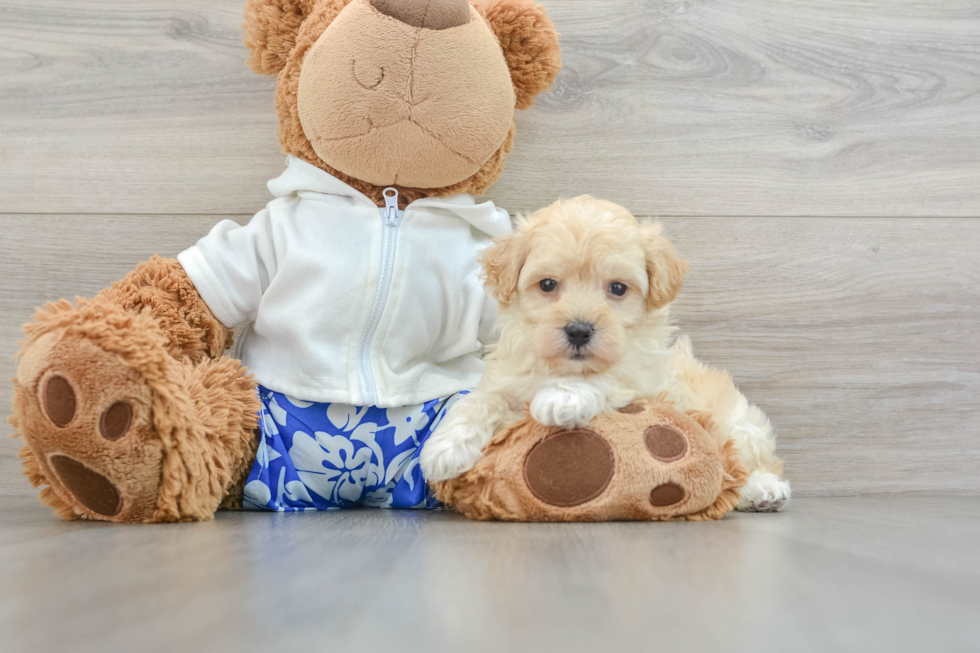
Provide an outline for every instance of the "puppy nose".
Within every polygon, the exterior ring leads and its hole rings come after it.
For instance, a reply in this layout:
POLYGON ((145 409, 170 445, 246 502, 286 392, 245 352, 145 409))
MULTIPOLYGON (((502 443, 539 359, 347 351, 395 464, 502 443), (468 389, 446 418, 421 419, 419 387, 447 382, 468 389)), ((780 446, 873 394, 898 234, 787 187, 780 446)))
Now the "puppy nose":
POLYGON ((576 347, 582 347, 590 341, 594 333, 594 328, 592 324, 581 321, 575 321, 567 324, 564 329, 567 338, 570 344, 576 347))
POLYGON ((467 24, 471 20, 468 0, 370 0, 371 4, 381 13, 396 19, 413 27, 440 30, 467 24))

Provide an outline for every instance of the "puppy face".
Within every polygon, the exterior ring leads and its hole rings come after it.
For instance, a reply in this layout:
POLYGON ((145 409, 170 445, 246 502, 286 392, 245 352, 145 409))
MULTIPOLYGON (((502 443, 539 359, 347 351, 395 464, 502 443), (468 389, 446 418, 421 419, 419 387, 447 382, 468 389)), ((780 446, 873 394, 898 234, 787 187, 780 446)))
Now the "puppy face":
POLYGON ((672 301, 680 289, 687 264, 677 258, 673 245, 661 235, 659 224, 641 225, 626 209, 613 203, 585 196, 559 202, 538 211, 519 224, 515 234, 496 241, 483 257, 487 286, 504 310, 523 318, 512 326, 522 330, 525 345, 556 374, 578 374, 605 371, 622 360, 632 333, 642 327, 648 314, 672 301))

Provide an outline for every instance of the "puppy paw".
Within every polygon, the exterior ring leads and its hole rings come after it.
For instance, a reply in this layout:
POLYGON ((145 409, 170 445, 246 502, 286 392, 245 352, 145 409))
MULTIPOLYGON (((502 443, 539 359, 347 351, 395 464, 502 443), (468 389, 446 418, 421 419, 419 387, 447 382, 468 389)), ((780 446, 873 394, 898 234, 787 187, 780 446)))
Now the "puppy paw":
POLYGON ((604 403, 602 395, 589 387, 580 387, 569 384, 558 384, 540 389, 530 404, 530 414, 535 421, 544 426, 559 426, 565 428, 572 428, 586 425, 602 412, 604 403))
POLYGON ((780 510, 790 499, 791 491, 789 483, 774 474, 757 471, 750 475, 745 485, 740 491, 740 496, 737 510, 747 512, 774 512, 780 510))
POLYGON ((424 478, 430 482, 437 482, 454 478, 471 469, 482 456, 482 443, 488 441, 489 437, 484 438, 484 434, 479 433, 472 428, 463 424, 452 424, 444 423, 423 446, 419 462, 424 478))

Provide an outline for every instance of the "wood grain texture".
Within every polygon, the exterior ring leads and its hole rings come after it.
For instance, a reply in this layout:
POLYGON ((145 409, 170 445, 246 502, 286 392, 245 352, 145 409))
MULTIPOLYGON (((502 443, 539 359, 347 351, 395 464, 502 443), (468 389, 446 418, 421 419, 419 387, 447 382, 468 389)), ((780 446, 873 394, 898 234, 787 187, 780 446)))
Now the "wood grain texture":
MULTIPOLYGON (((554 89, 520 117, 516 147, 503 178, 489 195, 511 210, 535 209, 559 196, 589 193, 618 200, 643 215, 980 216, 980 5, 971 0, 926 3, 919 0, 605 0, 545 0, 562 34, 565 66, 554 89)), ((265 203, 264 182, 282 169, 273 108, 274 81, 246 71, 241 36, 241 0, 86 0, 0 0, 0 211, 12 213, 252 213, 265 203)))
POLYGON ((477 523, 446 512, 366 510, 296 514, 220 513, 212 523, 136 526, 59 522, 45 507, 26 498, 7 499, 0 515, 0 648, 6 653, 139 651, 143 653, 359 650, 452 653, 644 651, 749 653, 788 650, 794 653, 826 653, 830 651, 975 653, 980 632, 980 562, 975 551, 980 532, 980 503, 976 497, 868 496, 795 500, 784 514, 734 514, 719 522, 685 523, 523 524, 477 523))
MULTIPOLYGON (((693 267, 675 307, 675 319, 705 361, 731 371, 744 392, 770 414, 779 435, 779 450, 797 495, 833 495, 877 492, 940 491, 980 491, 980 337, 980 219, 907 219, 673 218, 664 220, 668 234, 693 267)), ((5 234, 0 262, 0 378, 9 379, 15 374, 11 358, 21 325, 43 299, 92 294, 153 253, 172 256, 201 236, 220 218, 207 216, 14 216, 0 216, 0 233, 5 234)), ((0 492, 27 493, 31 488, 13 471, 15 442, 4 439, 0 447, 0 492)), ((0 406, 10 406, 10 385, 0 384, 0 406)))

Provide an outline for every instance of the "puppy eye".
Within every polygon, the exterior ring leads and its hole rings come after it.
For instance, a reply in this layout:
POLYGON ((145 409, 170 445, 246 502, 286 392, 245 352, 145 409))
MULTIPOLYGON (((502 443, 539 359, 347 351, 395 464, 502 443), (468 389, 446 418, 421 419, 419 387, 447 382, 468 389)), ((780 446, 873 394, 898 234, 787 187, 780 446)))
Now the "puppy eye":
POLYGON ((626 294, 628 287, 624 284, 619 282, 615 282, 609 285, 609 292, 613 295, 618 296, 622 296, 626 294))
POLYGON ((550 293, 557 289, 558 285, 557 281, 553 279, 548 278, 540 281, 539 286, 542 291, 546 293, 550 293))

